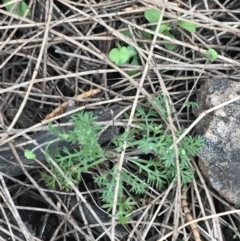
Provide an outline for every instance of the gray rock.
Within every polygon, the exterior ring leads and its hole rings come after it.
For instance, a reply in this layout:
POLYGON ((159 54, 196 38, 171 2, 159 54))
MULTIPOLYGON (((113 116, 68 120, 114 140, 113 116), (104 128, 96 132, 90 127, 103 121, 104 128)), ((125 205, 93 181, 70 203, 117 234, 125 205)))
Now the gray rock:
MULTIPOLYGON (((204 175, 213 188, 223 197, 230 202, 236 204, 240 204, 240 125, 240 101, 237 101, 219 109, 205 116, 196 127, 196 130, 198 134, 203 136, 205 140, 205 144, 200 153, 199 154, 199 166, 204 175)), ((205 110, 220 104, 240 95, 240 83, 235 82, 225 79, 212 79, 214 80, 209 80, 202 86, 198 92, 197 103, 198 101, 199 107, 198 114, 205 110)))

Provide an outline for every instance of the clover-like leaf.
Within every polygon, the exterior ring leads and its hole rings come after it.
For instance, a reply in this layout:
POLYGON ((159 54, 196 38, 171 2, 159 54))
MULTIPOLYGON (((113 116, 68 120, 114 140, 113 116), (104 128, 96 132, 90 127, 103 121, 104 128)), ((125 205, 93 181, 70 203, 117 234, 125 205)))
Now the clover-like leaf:
POLYGON ((179 20, 177 23, 177 25, 181 26, 181 27, 190 32, 195 32, 196 30, 196 24, 192 22, 188 21, 179 20))
POLYGON ((211 62, 215 61, 217 59, 218 55, 218 54, 214 49, 210 48, 211 49, 208 49, 205 53, 206 58, 211 62))
MULTIPOLYGON (((24 15, 28 8, 28 6, 24 1, 20 1, 15 9, 16 10, 12 13, 14 13, 19 16, 24 16, 24 15)), ((11 12, 14 7, 15 4, 7 4, 9 5, 5 6, 7 11, 10 12, 11 12)), ((12 1, 13 0, 3 0, 4 5, 5 4, 12 1)), ((30 17, 31 16, 31 12, 29 11, 27 15, 27 17, 30 17)))
POLYGON ((26 149, 24 152, 24 156, 28 159, 30 159, 28 160, 32 159, 36 158, 36 154, 30 150, 26 149))
POLYGON ((125 47, 123 47, 119 46, 118 48, 114 48, 110 51, 109 56, 109 57, 111 60, 113 62, 118 65, 123 64, 127 62, 129 60, 130 56, 129 50, 125 47))
POLYGON ((148 21, 149 22, 151 23, 158 22, 159 19, 161 15, 161 11, 154 9, 147 9, 144 11, 144 15, 145 17, 148 21))

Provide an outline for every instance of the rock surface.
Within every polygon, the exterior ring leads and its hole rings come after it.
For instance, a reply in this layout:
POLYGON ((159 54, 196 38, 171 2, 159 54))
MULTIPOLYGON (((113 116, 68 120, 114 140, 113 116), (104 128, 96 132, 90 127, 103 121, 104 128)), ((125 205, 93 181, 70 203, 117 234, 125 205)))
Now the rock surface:
MULTIPOLYGON (((234 204, 240 204, 240 126, 240 100, 219 109, 209 114, 202 119, 196 127, 196 130, 198 134, 203 136, 205 140, 205 144, 200 153, 199 154, 199 162, 200 168, 206 178, 213 188, 223 197, 228 201, 234 204)), ((214 80, 209 80, 199 89, 197 100, 199 107, 198 114, 205 110, 220 104, 240 95, 240 83, 235 82, 225 79, 212 79, 214 80)))

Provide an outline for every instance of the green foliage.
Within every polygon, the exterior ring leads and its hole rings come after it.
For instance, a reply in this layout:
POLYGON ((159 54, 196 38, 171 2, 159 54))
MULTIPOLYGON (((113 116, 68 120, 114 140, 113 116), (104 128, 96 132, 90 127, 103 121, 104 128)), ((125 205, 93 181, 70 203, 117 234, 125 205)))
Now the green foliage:
POLYGON ((217 59, 218 55, 218 54, 215 50, 210 48, 211 49, 208 49, 205 53, 206 58, 211 62, 215 61, 217 59))
MULTIPOLYGON (((46 153, 47 161, 50 155, 59 166, 68 178, 74 183, 78 183, 81 179, 81 173, 88 170, 92 167, 97 165, 105 160, 104 153, 102 149, 97 142, 98 138, 96 133, 102 128, 95 124, 96 119, 91 112, 78 112, 80 113, 71 116, 71 120, 73 123, 74 128, 64 133, 60 132, 60 130, 49 125, 49 131, 54 134, 58 136, 59 139, 64 140, 70 143, 75 144, 79 144, 79 148, 72 150, 70 150, 65 147, 61 150, 56 150, 55 153, 49 153, 47 146, 46 153)), ((50 167, 50 171, 55 175, 54 177, 46 173, 42 173, 42 176, 45 180, 46 185, 50 188, 56 188, 57 181, 61 184, 60 189, 70 190, 71 188, 69 184, 53 165, 49 160, 50 167)))
MULTIPOLYGON (((168 23, 164 23, 162 24, 161 24, 158 31, 159 33, 163 33, 169 29, 170 28, 170 24, 168 23)), ((155 31, 155 28, 154 29, 155 31)))
MULTIPOLYGON (((135 148, 147 154, 153 154, 154 157, 147 160, 141 159, 129 159, 128 162, 134 164, 138 170, 140 176, 142 172, 147 179, 142 179, 146 184, 154 183, 157 188, 161 188, 165 184, 171 181, 176 176, 175 155, 174 149, 169 149, 173 144, 172 135, 164 133, 160 124, 153 122, 149 122, 149 118, 158 116, 157 112, 151 109, 147 111, 138 106, 136 116, 143 119, 145 121, 140 126, 140 131, 136 131, 133 129, 118 136, 114 139, 114 143, 120 152, 123 141, 126 141, 128 147, 135 148)), ((203 139, 199 137, 186 136, 179 144, 179 152, 178 154, 181 161, 180 165, 182 184, 185 184, 192 181, 193 176, 193 172, 189 164, 191 156, 194 156, 203 145, 203 139)), ((167 114, 163 97, 153 99, 160 108, 164 118, 166 118, 167 114)), ((180 136, 181 132, 177 134, 180 136)))
MULTIPOLYGON (((161 13, 159 10, 153 9, 146 9, 144 13, 145 18, 151 23, 158 22, 161 15, 161 13)), ((177 25, 190 32, 195 32, 196 30, 196 24, 190 21, 185 21, 181 20, 177 22, 177 25)), ((171 28, 170 23, 162 23, 159 28, 158 32, 167 36, 171 38, 175 39, 175 37, 170 30, 171 28)), ((174 44, 164 44, 165 48, 171 51, 173 51, 176 47, 176 45, 174 44)), ((150 38, 149 35, 149 34, 144 33, 141 34, 148 39, 150 38)), ((152 26, 152 29, 155 30, 156 28, 156 26, 152 26)))
MULTIPOLYGON (((167 43, 165 44, 164 45, 167 50, 173 51, 176 47, 176 44, 169 43, 167 43)), ((165 31, 165 35, 173 39, 175 39, 175 36, 168 31, 165 31)))
MULTIPOLYGON (((138 55, 136 49, 129 45, 130 46, 125 47, 118 44, 118 47, 111 50, 109 54, 109 59, 110 57, 111 61, 118 65, 122 64, 126 64, 135 65, 139 66, 138 59, 138 55)), ((126 71, 127 74, 131 76, 139 72, 139 70, 134 70, 130 71, 126 71)), ((131 33, 128 31, 123 31, 122 33, 127 36, 131 33)))
POLYGON ((129 30, 123 30, 125 31, 121 31, 121 32, 123 35, 131 38, 132 36, 129 30))
MULTIPOLYGON (((166 119, 167 117, 167 110, 165 104, 165 102, 163 96, 158 96, 160 97, 156 98, 154 96, 153 100, 158 106, 161 112, 161 114, 162 118, 166 119)), ((171 105, 170 108, 171 110, 171 105)))
POLYGON ((129 53, 129 58, 134 57, 137 55, 137 52, 135 48, 129 45, 127 48, 127 49, 129 53))
POLYGON ((146 9, 144 12, 144 16, 148 21, 149 22, 151 23, 158 22, 159 19, 161 15, 161 11, 154 9, 146 9))
MULTIPOLYGON (((13 14, 14 13, 19 16, 24 16, 24 15, 28 8, 28 5, 23 1, 21 1, 19 2, 15 4, 16 3, 9 4, 5 6, 7 11, 10 12, 13 10, 13 14), (16 5, 16 7, 13 6, 16 5)), ((3 0, 3 3, 6 4, 12 1, 13 0, 3 0)), ((30 17, 31 15, 30 10, 27 15, 27 17, 30 17)))
POLYGON ((144 38, 150 40, 152 37, 153 36, 149 33, 145 31, 142 31, 141 33, 144 38))
MULTIPOLYGON (((132 59, 132 61, 128 64, 132 65, 139 66, 138 57, 136 54, 132 59)), ((126 73, 130 76, 131 76, 139 72, 139 70, 129 70, 131 71, 126 71, 126 73)))
POLYGON ((196 24, 190 21, 183 21, 181 20, 177 22, 177 25, 181 26, 181 27, 190 32, 195 32, 196 30, 196 24))
POLYGON ((123 64, 124 64, 128 61, 130 57, 130 53, 128 49, 127 48, 123 46, 123 47, 119 45, 118 48, 114 48, 110 51, 109 56, 112 61, 116 64, 118 65, 123 64))
MULTIPOLYGON (((135 206, 135 202, 125 193, 125 188, 130 192, 138 196, 145 193, 150 185, 160 189, 176 178, 176 173, 175 153, 172 147, 173 142, 172 135, 165 133, 161 124, 149 120, 154 117, 158 117, 158 113, 152 109, 145 110, 141 107, 137 107, 136 117, 143 119, 138 128, 133 128, 129 131, 126 131, 114 138, 112 150, 104 152, 97 142, 97 132, 102 128, 95 123, 95 117, 89 112, 81 112, 72 116, 71 118, 74 128, 65 132, 60 132, 60 130, 49 125, 50 132, 58 136, 59 139, 64 140, 80 147, 72 150, 65 147, 61 150, 57 150, 53 153, 48 153, 50 142, 46 149, 46 156, 49 163, 49 169, 53 175, 43 172, 42 175, 48 187, 54 189, 59 184, 59 189, 71 190, 70 185, 52 164, 49 158, 51 156, 55 162, 72 182, 76 184, 81 180, 81 173, 86 171, 95 170, 97 165, 107 160, 111 160, 118 159, 124 143, 126 143, 126 155, 120 177, 117 204, 117 214, 118 222, 124 224, 129 220, 129 215, 135 206), (128 154, 128 150, 137 150, 141 156, 133 157, 128 154)), ((109 213, 112 210, 114 202, 114 193, 116 185, 116 178, 118 170, 118 163, 114 162, 107 169, 102 169, 100 174, 95 174, 93 178, 95 183, 100 187, 100 197, 103 203, 103 208, 106 208, 109 213)), ((192 181, 193 176, 193 172, 189 164, 190 158, 196 154, 203 144, 202 138, 198 137, 186 136, 179 144, 179 153, 182 185, 192 181)), ((167 115, 163 97, 153 99, 159 107, 165 119, 167 115)))
POLYGON ((193 107, 199 108, 198 104, 196 102, 190 101, 188 101, 186 102, 182 105, 186 107, 190 107, 195 108, 193 107))
POLYGON ((36 158, 36 157, 35 153, 30 150, 26 149, 24 152, 24 156, 28 159, 32 159, 36 158))
MULTIPOLYGON (((130 45, 126 47, 127 46, 122 46, 118 45, 118 47, 111 50, 109 54, 109 59, 110 57, 111 61, 118 65, 127 63, 133 65, 139 65, 138 60, 138 56, 136 50, 132 47, 130 45), (135 50, 132 53, 131 48, 135 50), (130 61, 131 57, 133 59, 130 61)), ((156 9, 146 9, 144 12, 144 16, 149 23, 156 23, 158 22, 162 12, 156 9)), ((175 37, 171 31, 171 27, 170 23, 162 23, 157 31, 161 34, 163 34, 173 39, 175 39, 175 37)), ((190 32, 195 32, 196 30, 196 24, 190 21, 187 21, 181 20, 177 22, 177 25, 190 32)), ((166 43, 168 44, 164 44, 165 48, 170 51, 172 51, 176 48, 176 44, 170 43, 166 43)), ((142 31, 141 33, 143 37, 147 39, 151 39, 151 34, 145 31, 142 31)), ((132 37, 132 36, 129 30, 125 30, 121 32, 122 34, 128 37, 132 37)), ((137 70, 133 71, 126 71, 127 74, 132 75, 138 72, 137 70)), ((156 26, 156 25, 151 27, 155 32, 156 26)))
MULTIPOLYGON (((135 65, 137 66, 139 65, 138 60, 138 55, 135 49, 129 45, 128 46, 124 46, 118 45, 118 47, 111 50, 109 54, 109 59, 117 65, 125 64, 127 63, 131 65, 135 65)), ((161 11, 154 9, 146 9, 144 12, 144 16, 148 22, 152 23, 156 23, 158 22, 161 15, 161 11)), ((173 39, 175 39, 175 37, 170 30, 171 30, 171 26, 170 23, 162 23, 159 28, 158 32, 167 36, 173 39)), ((190 32, 192 32, 196 31, 196 24, 190 21, 182 21, 182 20, 177 22, 177 25, 190 32)), ((172 51, 176 48, 176 44, 170 43, 166 44, 164 44, 165 48, 171 51, 172 51)), ((147 39, 151 39, 151 34, 145 31, 142 31, 141 33, 143 37, 147 39)), ((132 36, 129 30, 125 30, 120 32, 122 33, 122 34, 128 37, 132 37, 132 36)), ((135 70, 133 71, 126 71, 126 73, 130 75, 130 76, 135 74, 139 72, 140 71, 135 70)), ((155 32, 156 26, 156 25, 151 27, 155 32)))

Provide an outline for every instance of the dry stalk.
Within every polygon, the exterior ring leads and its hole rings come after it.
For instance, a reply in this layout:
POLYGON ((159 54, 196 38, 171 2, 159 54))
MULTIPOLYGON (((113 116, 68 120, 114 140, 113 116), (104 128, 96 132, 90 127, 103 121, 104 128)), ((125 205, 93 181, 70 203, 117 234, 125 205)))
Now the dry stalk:
MULTIPOLYGON (((67 107, 68 103, 67 101, 66 101, 61 104, 49 114, 46 116, 44 120, 48 120, 53 118, 57 116, 61 113, 62 113, 65 108, 67 107)), ((79 95, 73 97, 77 100, 82 99, 85 99, 102 91, 100 90, 102 89, 92 89, 94 90, 90 90, 79 95)))
MULTIPOLYGON (((187 187, 185 184, 182 189, 181 201, 181 205, 184 213, 186 217, 187 222, 191 222, 193 219, 190 211, 188 207, 187 198, 187 187)), ((191 229, 193 233, 195 241, 201 241, 200 235, 196 224, 195 223, 191 223, 193 224, 190 224, 191 229)))

